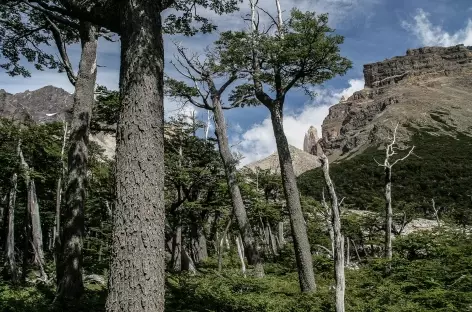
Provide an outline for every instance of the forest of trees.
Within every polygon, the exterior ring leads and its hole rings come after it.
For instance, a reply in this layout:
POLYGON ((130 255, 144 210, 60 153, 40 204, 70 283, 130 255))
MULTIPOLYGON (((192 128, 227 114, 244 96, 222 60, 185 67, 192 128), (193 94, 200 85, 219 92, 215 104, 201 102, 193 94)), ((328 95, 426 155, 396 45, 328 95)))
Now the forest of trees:
MULTIPOLYGON (((223 311, 468 311, 472 305, 472 247, 465 205, 449 211, 442 208, 446 201, 431 198, 433 214, 410 207, 416 201, 395 197, 396 176, 415 178, 415 172, 403 169, 416 158, 416 140, 408 150, 397 147, 396 128, 380 153, 361 164, 375 172, 357 181, 352 162, 331 166, 321 144, 315 149, 323 166, 296 179, 283 124, 285 99, 298 88, 315 97, 311 88, 347 72, 353 64, 340 51, 344 39, 328 26, 328 15, 296 10, 283 13, 278 0, 270 8, 260 7, 256 0, 250 0, 247 28, 222 32, 203 57, 179 44, 172 64, 178 76, 165 76, 163 33, 191 35, 215 31, 218 27, 198 12, 205 9, 221 15, 239 10, 239 0, 95 1, 67 0, 6 1, 0 2, 0 53, 7 62, 0 65, 8 75, 31 75, 23 61, 33 63, 36 69, 60 69, 75 88, 71 120, 46 124, 6 117, 0 120, 0 204, 1 254, 0 311, 105 311, 110 312, 223 311), (239 156, 231 151, 224 111, 258 105, 266 107, 270 114, 281 171, 238 169, 239 156), (111 90, 96 85, 98 37, 111 41, 116 33, 121 41, 120 90, 111 90), (209 122, 185 113, 164 117, 165 95, 212 115, 216 133, 209 133, 209 122), (102 148, 88 138, 95 132, 106 132, 116 136, 116 154, 113 160, 106 157, 102 148), (438 222, 430 231, 400 236, 406 225, 419 215, 431 217, 438 222), (80 42, 81 52, 77 73, 68 57, 67 46, 80 42), (56 46, 57 53, 49 54, 40 48, 46 44, 56 46), (363 214, 347 213, 347 209, 368 211, 363 214), (360 190, 372 195, 363 198, 360 190), (160 17, 166 9, 173 13, 160 17)), ((399 179, 402 188, 414 187, 399 179)))

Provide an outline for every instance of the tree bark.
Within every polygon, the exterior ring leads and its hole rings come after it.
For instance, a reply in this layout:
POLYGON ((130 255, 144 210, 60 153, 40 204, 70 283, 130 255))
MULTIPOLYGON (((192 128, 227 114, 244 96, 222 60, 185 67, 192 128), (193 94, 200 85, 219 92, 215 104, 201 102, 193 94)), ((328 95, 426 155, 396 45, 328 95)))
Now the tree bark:
POLYGON ((215 132, 218 142, 219 151, 225 170, 227 182, 231 197, 233 208, 233 210, 243 242, 246 257, 249 265, 255 265, 256 275, 260 277, 264 276, 264 271, 262 262, 253 233, 251 226, 248 219, 247 214, 236 178, 236 161, 232 154, 229 146, 226 125, 220 99, 216 98, 213 98, 215 126, 215 132))
MULTIPOLYGON (((334 253, 335 271, 336 293, 336 312, 345 312, 345 282, 344 238, 341 231, 341 220, 339 203, 335 189, 329 173, 329 161, 323 151, 320 157, 319 157, 322 164, 325 182, 329 192, 331 201, 331 219, 334 236, 334 253)), ((317 150, 321 150, 320 145, 317 150)))
POLYGON ((15 224, 14 218, 15 216, 16 198, 17 190, 17 175, 18 174, 14 173, 11 180, 11 185, 9 193, 8 192, 7 203, 6 220, 7 232, 5 244, 5 264, 4 266, 7 274, 15 285, 18 281, 18 273, 16 265, 15 256, 15 228, 14 230, 15 224))
POLYGON ((60 242, 60 259, 57 259, 57 284, 56 301, 66 307, 77 307, 77 301, 83 293, 82 260, 82 253, 84 229, 84 210, 86 199, 86 191, 89 135, 90 129, 90 122, 94 100, 94 93, 96 77, 97 38, 98 28, 87 22, 81 22, 79 30, 82 50, 78 73, 75 88, 73 111, 69 140, 70 144, 68 152, 68 173, 65 196, 65 207, 62 215, 63 223, 60 242))
POLYGON ((120 97, 121 101, 120 118, 118 125, 116 157, 116 205, 113 223, 112 254, 109 282, 109 293, 106 304, 106 311, 111 312, 127 311, 132 312, 164 312, 165 260, 165 245, 164 168, 164 144, 163 77, 164 56, 161 17, 161 1, 124 1, 119 9, 121 13, 121 43, 120 97))
POLYGON ((272 124, 278 152, 284 193, 287 202, 287 206, 289 213, 291 226, 299 277, 299 281, 302 292, 314 292, 316 288, 311 251, 306 228, 306 225, 301 207, 300 199, 291 157, 289 149, 289 145, 283 129, 283 118, 282 105, 276 101, 270 108, 272 124))

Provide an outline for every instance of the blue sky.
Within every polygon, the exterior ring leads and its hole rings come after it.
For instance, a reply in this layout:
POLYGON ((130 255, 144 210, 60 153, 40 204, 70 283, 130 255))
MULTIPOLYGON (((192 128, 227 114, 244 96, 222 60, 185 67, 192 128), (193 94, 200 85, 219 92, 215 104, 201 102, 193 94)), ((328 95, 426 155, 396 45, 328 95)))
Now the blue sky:
MULTIPOLYGON (((338 102, 342 95, 349 96, 353 92, 363 88, 363 77, 362 70, 364 64, 379 61, 395 56, 404 55, 407 49, 425 46, 448 46, 462 43, 472 46, 472 2, 467 0, 281 0, 282 7, 286 13, 293 7, 322 13, 326 12, 330 14, 330 25, 346 39, 341 48, 342 54, 352 60, 354 66, 345 76, 336 78, 320 86, 314 86, 319 96, 313 100, 306 97, 302 91, 295 91, 289 96, 286 107, 285 130, 290 143, 298 147, 302 147, 304 133, 311 124, 319 128, 330 106, 338 102)), ((226 116, 233 148, 244 156, 242 163, 247 163, 268 155, 276 149, 267 110, 263 107, 253 108, 235 109, 227 112, 226 116)), ((10 77, 0 70, 0 87, 11 93, 34 90, 47 85, 55 85, 73 93, 73 89, 65 75, 51 71, 40 72, 32 70, 32 78, 10 77)), ((100 42, 98 65, 103 66, 98 68, 98 82, 116 90, 118 84, 119 56, 119 43, 100 42)), ((192 38, 178 37, 166 37, 166 61, 172 60, 173 55, 172 40, 177 40, 190 49, 197 52, 202 50, 218 37, 214 35, 198 35, 192 38)), ((242 4, 242 11, 229 16, 220 17, 209 14, 222 30, 246 27, 240 18, 247 10, 247 4, 242 4)), ((77 44, 68 48, 72 61, 77 67, 80 48, 77 44)), ((259 5, 273 12, 275 0, 260 0, 259 5)), ((179 105, 168 99, 165 104, 168 113, 174 112, 179 105)), ((171 66, 166 66, 171 75, 175 74, 171 66)), ((206 118, 206 114, 199 112, 201 118, 206 118)))

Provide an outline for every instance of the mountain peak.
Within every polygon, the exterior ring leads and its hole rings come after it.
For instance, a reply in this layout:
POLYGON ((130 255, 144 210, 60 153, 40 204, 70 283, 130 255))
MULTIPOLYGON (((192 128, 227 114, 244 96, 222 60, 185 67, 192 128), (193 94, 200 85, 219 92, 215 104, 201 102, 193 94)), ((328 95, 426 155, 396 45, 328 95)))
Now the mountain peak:
POLYGON ((399 143, 408 141, 411 135, 410 129, 426 129, 437 134, 444 133, 453 135, 457 132, 470 133, 469 127, 472 114, 470 107, 470 99, 472 87, 472 48, 461 45, 450 47, 430 47, 408 50, 405 56, 399 56, 380 62, 364 65, 365 89, 356 92, 345 101, 332 106, 322 125, 322 145, 331 159, 346 158, 361 152, 369 146, 383 144, 389 140, 392 130, 396 124, 400 124, 397 137, 399 143))
MULTIPOLYGON (((316 168, 320 166, 319 158, 310 154, 292 145, 289 145, 289 150, 292 158, 292 162, 294 169, 295 175, 298 176, 307 171, 316 168)), ((280 173, 280 167, 278 153, 276 152, 261 160, 252 163, 245 166, 247 168, 255 171, 257 167, 264 170, 268 169, 274 173, 280 173)))
POLYGON ((73 105, 73 95, 63 89, 49 85, 32 91, 28 90, 24 92, 13 94, 6 93, 4 90, 0 90, 0 117, 6 117, 21 120, 30 119, 35 122, 44 122, 59 121, 64 119, 69 119, 71 110, 73 105))

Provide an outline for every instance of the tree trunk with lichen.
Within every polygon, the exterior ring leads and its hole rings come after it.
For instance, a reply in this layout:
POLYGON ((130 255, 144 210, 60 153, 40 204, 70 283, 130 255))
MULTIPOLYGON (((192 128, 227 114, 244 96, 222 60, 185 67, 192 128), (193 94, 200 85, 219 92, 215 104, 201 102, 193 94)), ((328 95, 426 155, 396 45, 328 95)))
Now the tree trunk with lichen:
POLYGON ((94 95, 96 76, 97 38, 99 29, 87 22, 81 22, 79 31, 82 50, 78 73, 75 88, 73 111, 69 138, 70 146, 68 152, 68 174, 66 182, 65 203, 61 217, 62 223, 60 243, 56 248, 60 248, 59 256, 57 260, 57 283, 56 302, 66 308, 74 309, 83 292, 82 261, 82 253, 84 229, 84 210, 86 199, 86 191, 90 122, 94 100, 94 95))
POLYGON ((306 225, 301 206, 299 193, 296 181, 296 177, 294 171, 288 142, 284 132, 283 123, 283 104, 275 100, 269 107, 271 115, 271 119, 279 158, 283 187, 289 213, 292 234, 298 271, 300 285, 302 292, 314 292, 316 288, 311 251, 307 233, 306 225))
POLYGON ((231 152, 228 141, 228 137, 226 131, 226 125, 220 100, 217 98, 213 98, 215 126, 215 132, 218 142, 219 151, 225 170, 227 182, 231 197, 233 208, 233 210, 243 242, 246 257, 249 265, 254 265, 256 270, 256 275, 260 277, 264 276, 264 271, 262 262, 253 233, 247 214, 236 177, 236 161, 231 152))
POLYGON ((18 281, 18 273, 16 264, 15 253, 15 223, 14 219, 15 215, 16 200, 17 188, 17 175, 18 174, 14 173, 11 180, 10 190, 7 196, 7 207, 5 213, 6 236, 5 247, 4 245, 5 257, 4 272, 11 280, 15 285, 18 281))
POLYGON ((165 264, 165 232, 164 181, 164 141, 163 78, 164 54, 162 33, 160 1, 120 1, 121 44, 120 95, 121 100, 120 117, 118 124, 116 156, 116 206, 113 220, 112 253, 109 282, 109 292, 106 305, 107 312, 164 312, 165 264))

